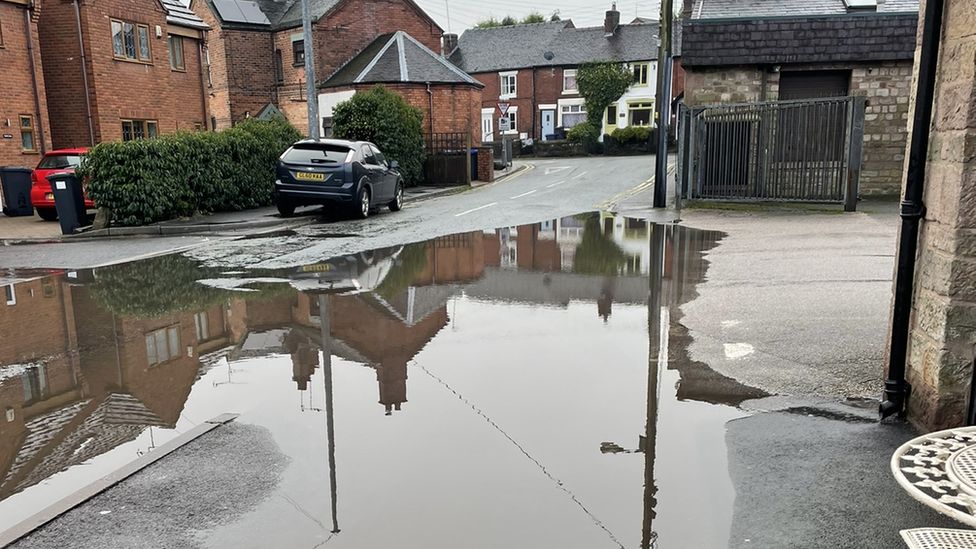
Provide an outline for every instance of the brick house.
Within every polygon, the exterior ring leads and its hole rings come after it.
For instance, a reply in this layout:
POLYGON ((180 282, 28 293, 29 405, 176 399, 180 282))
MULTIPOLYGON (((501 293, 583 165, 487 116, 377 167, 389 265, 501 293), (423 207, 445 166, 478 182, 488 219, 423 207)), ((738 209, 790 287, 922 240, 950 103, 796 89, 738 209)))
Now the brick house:
POLYGON ((330 136, 332 110, 337 104, 350 98, 354 93, 381 85, 402 96, 409 103, 424 113, 424 132, 428 134, 460 132, 471 132, 474 145, 480 144, 480 135, 477 130, 480 122, 481 92, 484 85, 467 74, 405 32, 399 32, 379 37, 331 77, 319 86, 319 111, 324 121, 324 135, 330 136))
POLYGON ((52 145, 59 148, 91 145, 104 141, 133 139, 177 131, 208 128, 204 43, 208 25, 176 0, 141 0, 137 2, 74 0, 52 0, 45 3, 40 15, 39 32, 49 113, 52 121, 52 145))
POLYGON ((0 0, 0 72, 3 76, 3 99, 0 103, 0 166, 15 166, 34 167, 43 153, 50 147, 50 132, 38 34, 39 8, 27 0, 0 0))
MULTIPOLYGON (((498 103, 507 103, 510 128, 505 134, 521 137, 545 140, 587 119, 584 101, 575 87, 578 65, 589 62, 610 61, 624 63, 635 75, 634 85, 605 113, 603 134, 631 125, 653 126, 658 41, 656 24, 619 24, 619 11, 610 9, 602 27, 576 28, 571 20, 464 31, 449 59, 484 84, 482 107, 482 140, 491 141, 498 137, 498 103)), ((445 43, 451 43, 446 34, 445 43)))
MULTIPOLYGON (((197 14, 217 30, 210 39, 210 53, 212 84, 209 91, 216 127, 222 129, 250 116, 255 116, 269 104, 276 106, 296 128, 305 133, 307 129, 305 94, 304 46, 301 22, 301 3, 296 0, 198 0, 192 7, 197 14)), ((442 31, 435 21, 411 0, 311 0, 316 76, 321 81, 327 79, 381 35, 403 31, 431 50, 439 51, 442 31)))
POLYGON ((919 8, 917 0, 890 0, 865 7, 847 0, 815 0, 787 6, 776 0, 685 0, 681 57, 686 74, 685 103, 691 106, 707 104, 802 99, 833 96, 860 95, 869 98, 865 119, 865 140, 860 180, 862 194, 893 194, 898 192, 905 153, 914 52, 919 8))

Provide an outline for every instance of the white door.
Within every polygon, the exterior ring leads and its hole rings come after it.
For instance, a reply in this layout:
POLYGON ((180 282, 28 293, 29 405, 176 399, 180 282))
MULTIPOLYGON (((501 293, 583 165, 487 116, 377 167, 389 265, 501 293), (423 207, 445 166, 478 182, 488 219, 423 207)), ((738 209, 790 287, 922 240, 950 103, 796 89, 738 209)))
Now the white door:
POLYGON ((555 110, 541 110, 542 128, 542 140, 548 140, 548 136, 554 134, 555 130, 555 110))
POLYGON ((482 110, 482 142, 488 142, 493 141, 493 110, 482 110))

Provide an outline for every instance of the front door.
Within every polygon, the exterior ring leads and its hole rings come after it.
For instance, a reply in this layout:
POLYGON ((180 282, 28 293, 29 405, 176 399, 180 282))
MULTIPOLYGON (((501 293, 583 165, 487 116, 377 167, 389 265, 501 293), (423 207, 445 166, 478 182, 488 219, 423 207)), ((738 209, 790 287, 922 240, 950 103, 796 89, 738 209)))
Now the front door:
POLYGON ((482 142, 489 142, 493 141, 493 118, 494 110, 484 109, 482 112, 482 142))
POLYGON ((542 129, 542 140, 549 140, 549 137, 555 133, 555 110, 546 109, 541 111, 542 129))

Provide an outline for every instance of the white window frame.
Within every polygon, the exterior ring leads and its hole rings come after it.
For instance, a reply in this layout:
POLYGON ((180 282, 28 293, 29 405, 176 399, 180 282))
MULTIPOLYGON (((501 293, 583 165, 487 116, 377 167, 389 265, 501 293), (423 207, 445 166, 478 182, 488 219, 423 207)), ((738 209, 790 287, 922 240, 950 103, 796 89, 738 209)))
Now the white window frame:
POLYGON ((517 117, 518 110, 518 106, 510 106, 506 115, 510 120, 510 129, 503 132, 499 131, 500 134, 505 135, 518 135, 518 115, 517 117))
POLYGON ((578 94, 578 82, 575 87, 570 89, 566 87, 566 80, 568 76, 572 76, 575 83, 578 72, 577 73, 577 69, 563 69, 563 87, 562 94, 578 94))
POLYGON ((499 73, 500 92, 499 99, 509 99, 517 97, 517 77, 518 71, 508 71, 499 73), (511 90, 507 92, 506 89, 506 79, 512 78, 511 85, 511 90))
POLYGON ((579 99, 567 99, 558 101, 557 118, 557 127, 565 127, 563 116, 566 108, 578 107, 578 111, 570 114, 585 114, 585 100, 581 98, 579 99))

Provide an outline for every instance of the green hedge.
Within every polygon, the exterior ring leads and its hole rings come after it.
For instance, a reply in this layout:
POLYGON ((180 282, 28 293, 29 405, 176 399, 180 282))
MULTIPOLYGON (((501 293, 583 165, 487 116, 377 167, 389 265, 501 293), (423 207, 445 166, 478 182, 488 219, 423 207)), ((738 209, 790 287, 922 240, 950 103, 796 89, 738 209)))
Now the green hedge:
POLYGON ((220 132, 178 132, 153 139, 103 143, 91 149, 77 172, 88 179, 87 193, 98 207, 111 209, 111 222, 116 225, 140 225, 203 213, 241 210, 270 204, 277 160, 287 147, 301 138, 299 132, 282 119, 262 121, 252 119, 220 132))
POLYGON ((381 86, 377 86, 370 90, 356 93, 352 98, 337 105, 333 112, 333 131, 337 138, 372 142, 382 151, 389 161, 397 160, 406 185, 417 185, 423 181, 423 167, 426 154, 424 144, 422 124, 423 115, 421 110, 411 106, 400 96, 381 86))
POLYGON ((629 127, 615 129, 611 134, 614 139, 621 144, 640 143, 645 143, 649 142, 652 132, 651 128, 646 126, 627 126, 629 127))

